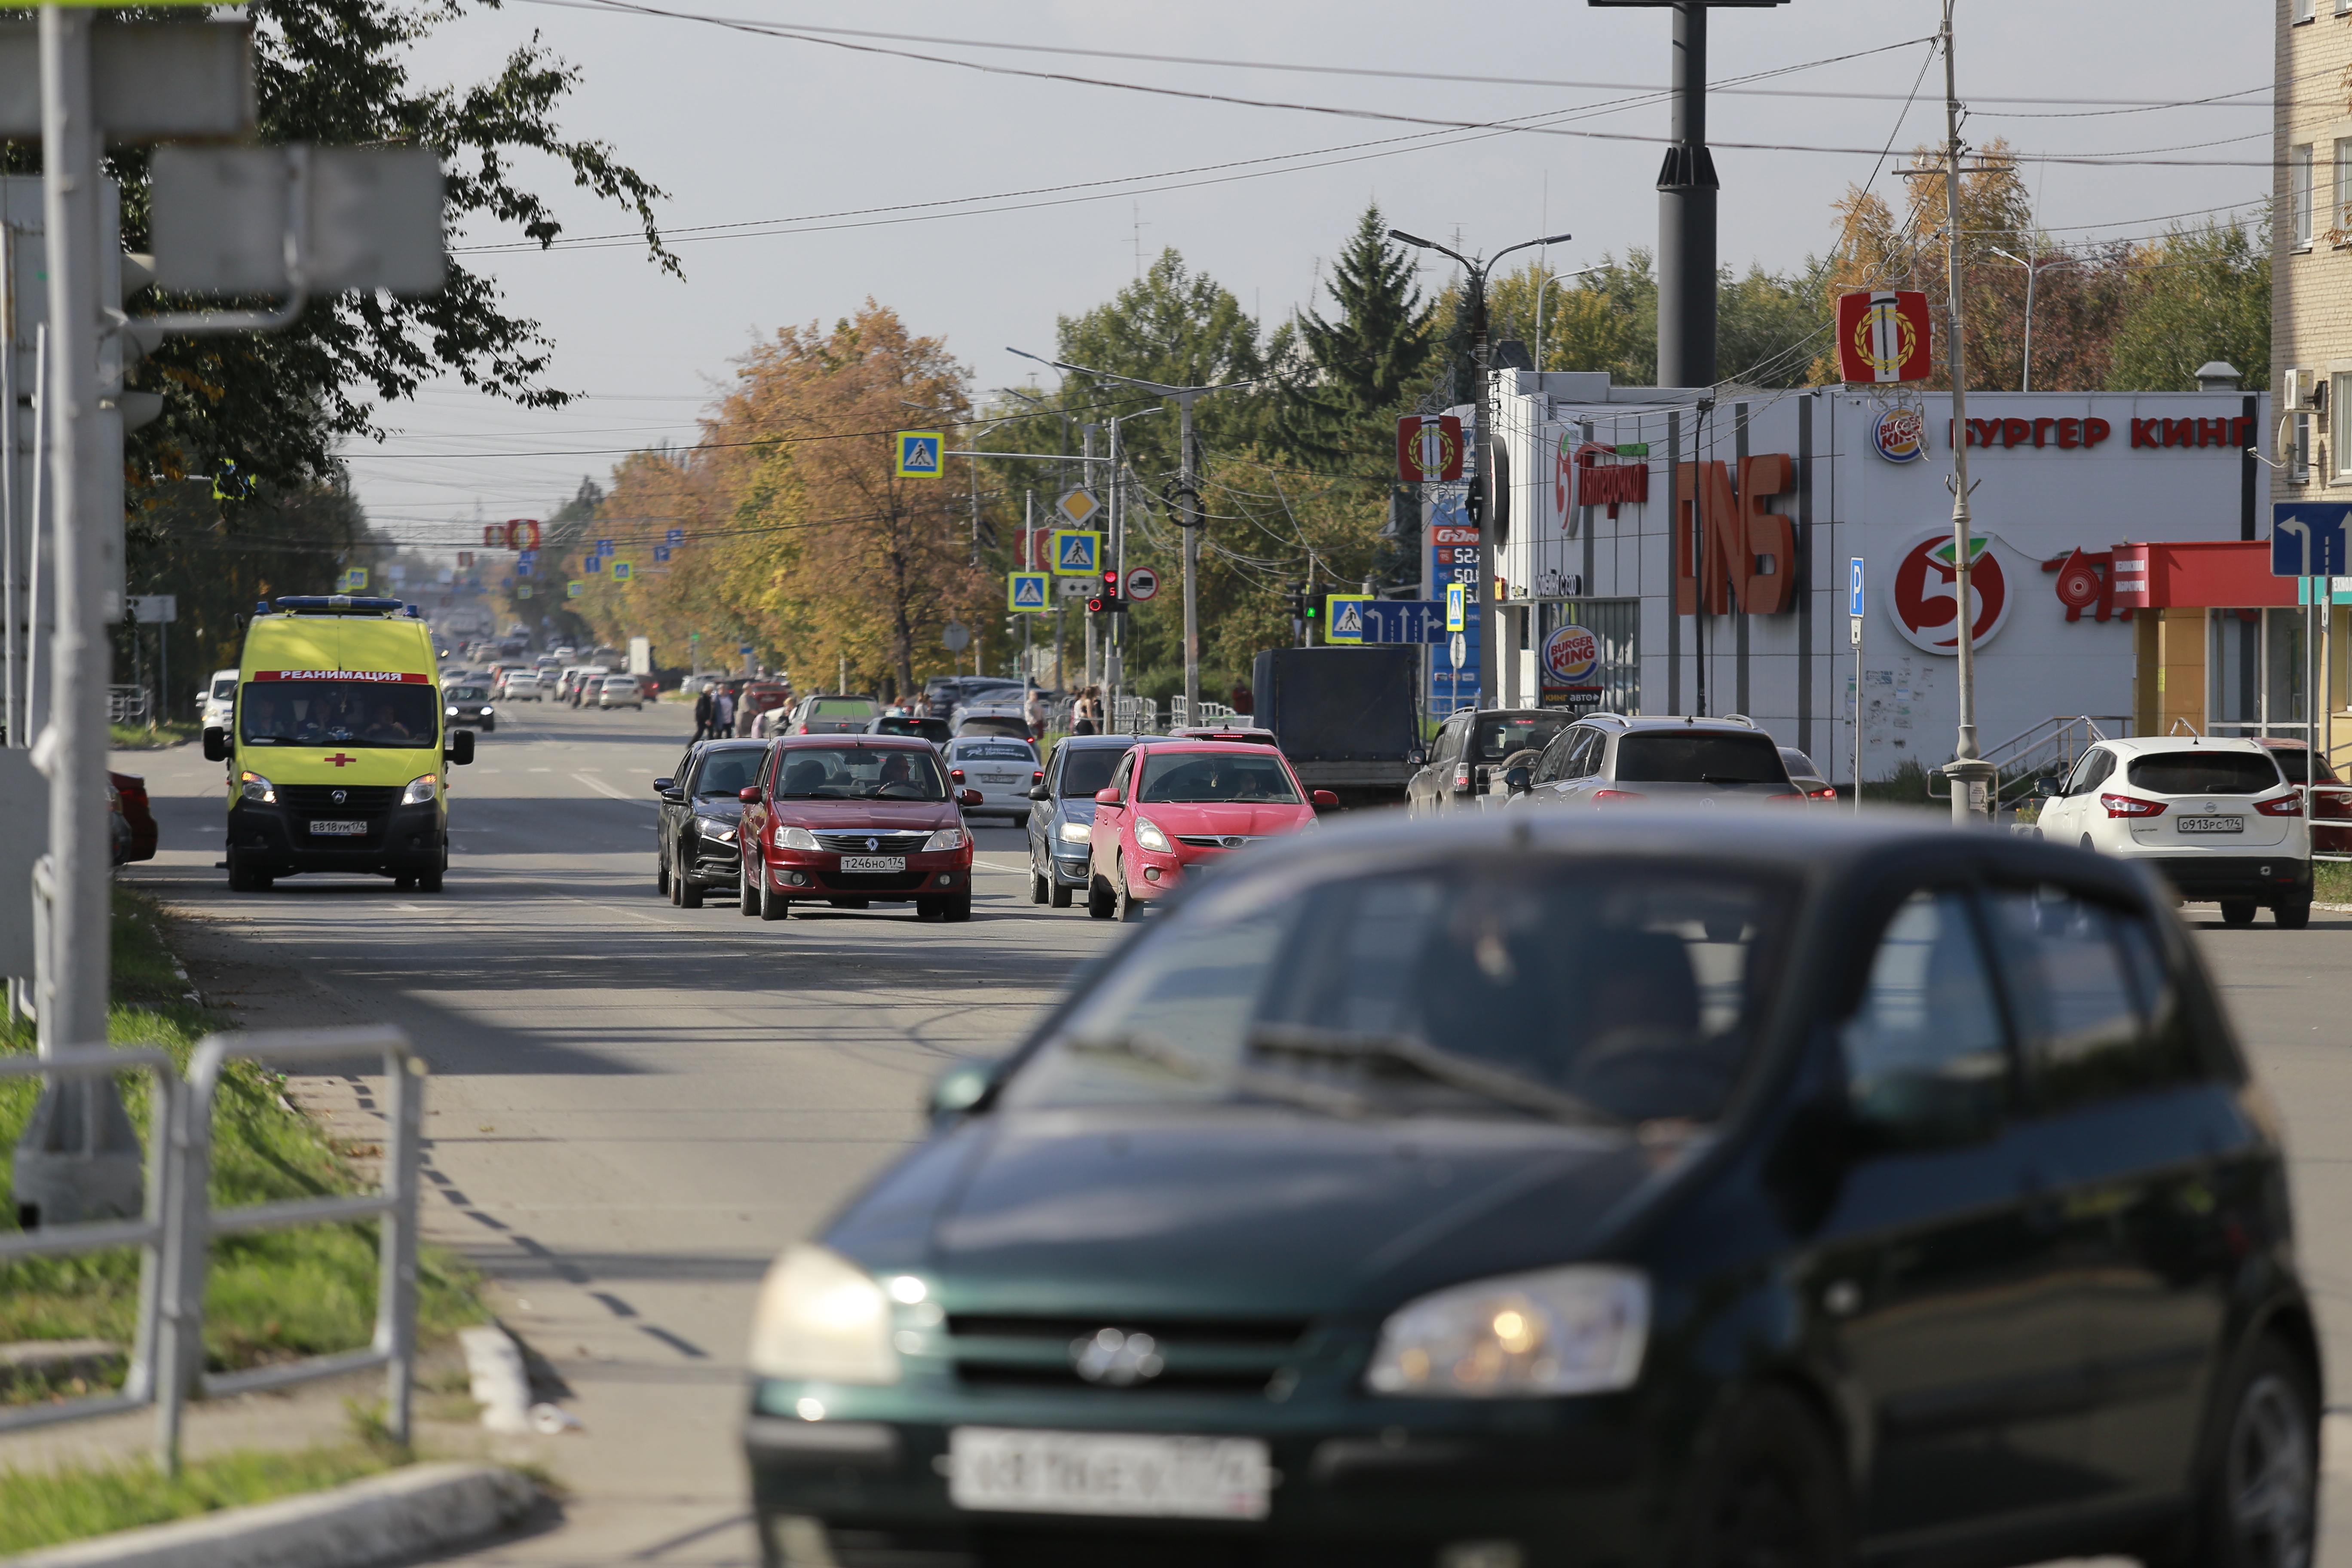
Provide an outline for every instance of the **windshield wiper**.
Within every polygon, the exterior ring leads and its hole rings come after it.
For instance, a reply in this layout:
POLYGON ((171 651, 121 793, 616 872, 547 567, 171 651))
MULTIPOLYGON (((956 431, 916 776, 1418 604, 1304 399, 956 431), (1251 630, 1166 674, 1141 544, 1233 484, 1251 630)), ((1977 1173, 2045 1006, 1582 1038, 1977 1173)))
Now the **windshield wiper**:
POLYGON ((1286 1055, 1389 1064, 1406 1068, 1436 1083, 1549 1116, 1591 1123, 1608 1123, 1616 1120, 1581 1098, 1539 1084, 1517 1074, 1444 1049, 1412 1036, 1332 1030, 1294 1025, 1261 1025, 1247 1037, 1248 1049, 1263 1055, 1286 1055))
POLYGON ((1152 1035, 1135 1032, 1112 1037, 1068 1037, 1060 1042, 1065 1049, 1082 1054, 1112 1056, 1154 1067, 1173 1077, 1204 1084, 1222 1081, 1246 1093, 1341 1117, 1360 1118, 1374 1109, 1364 1097, 1356 1093, 1278 1074, 1268 1074, 1240 1067, 1223 1069, 1152 1035))
POLYGON ((1769 784, 1775 781, 1703 773, 1698 776, 1701 783, 1715 784, 1769 784))

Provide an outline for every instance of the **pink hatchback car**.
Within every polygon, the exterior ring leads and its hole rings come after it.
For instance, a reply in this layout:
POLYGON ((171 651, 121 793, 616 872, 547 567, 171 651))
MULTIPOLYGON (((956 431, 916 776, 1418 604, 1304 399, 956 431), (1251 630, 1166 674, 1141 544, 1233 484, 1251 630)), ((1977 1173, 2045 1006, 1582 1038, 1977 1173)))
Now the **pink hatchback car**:
POLYGON ((1134 920, 1141 907, 1181 886, 1189 869, 1220 858, 1255 840, 1297 834, 1313 825, 1317 807, 1339 805, 1332 791, 1305 791, 1279 750, 1263 744, 1174 740, 1139 742, 1123 756, 1109 785, 1095 795, 1088 913, 1097 919, 1134 920))

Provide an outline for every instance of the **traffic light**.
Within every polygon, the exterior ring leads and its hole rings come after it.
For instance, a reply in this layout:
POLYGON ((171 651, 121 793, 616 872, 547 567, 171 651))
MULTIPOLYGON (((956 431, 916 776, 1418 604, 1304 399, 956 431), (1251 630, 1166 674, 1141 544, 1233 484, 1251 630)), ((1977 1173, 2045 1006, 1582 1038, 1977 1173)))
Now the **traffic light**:
POLYGON ((1102 583, 1097 594, 1087 601, 1088 611, 1097 614, 1122 614, 1128 607, 1120 596, 1120 574, 1117 568, 1107 568, 1101 574, 1102 583))

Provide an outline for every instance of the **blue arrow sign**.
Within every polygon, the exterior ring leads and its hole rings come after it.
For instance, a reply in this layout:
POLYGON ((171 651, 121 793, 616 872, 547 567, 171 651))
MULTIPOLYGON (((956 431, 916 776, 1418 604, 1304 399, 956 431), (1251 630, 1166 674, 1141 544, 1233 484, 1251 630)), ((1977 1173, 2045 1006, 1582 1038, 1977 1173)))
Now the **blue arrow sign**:
POLYGON ((1849 591, 1849 615, 1859 617, 1865 614, 1865 602, 1864 584, 1865 573, 1864 557, 1853 557, 1849 560, 1850 577, 1849 591))
POLYGON ((600 555, 610 555, 614 550, 614 542, 610 539, 601 539, 598 542, 596 552, 600 555))
POLYGON ((2352 522, 2352 502, 2290 502, 2273 505, 2272 575, 2279 577, 2336 576, 2347 574, 2347 522, 2352 522))
POLYGON ((654 546, 653 555, 656 563, 667 563, 670 559, 671 549, 668 544, 654 546))
POLYGON ((1366 643, 1395 643, 1420 644, 1444 641, 1444 606, 1441 601, 1380 600, 1364 603, 1360 607, 1362 621, 1362 640, 1366 643))
POLYGON ((683 544, 685 537, 683 529, 674 527, 666 531, 665 543, 672 547, 683 544))

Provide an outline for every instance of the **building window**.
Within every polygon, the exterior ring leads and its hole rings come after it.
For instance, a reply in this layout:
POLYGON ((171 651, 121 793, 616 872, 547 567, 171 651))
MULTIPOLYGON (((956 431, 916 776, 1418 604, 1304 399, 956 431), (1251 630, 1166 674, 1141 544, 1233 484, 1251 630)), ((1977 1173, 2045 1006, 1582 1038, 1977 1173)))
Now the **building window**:
POLYGON ((2329 437, 2329 449, 2325 455, 2334 483, 2352 482, 2352 406, 2347 406, 2347 395, 2352 395, 2352 374, 2335 374, 2330 376, 2328 386, 2327 426, 2329 437))
POLYGON ((2298 25, 2313 21, 2315 14, 2315 0, 2292 0, 2292 20, 2294 24, 2298 25))
POLYGON ((2298 486, 2308 484, 2310 480, 2310 457, 2312 416, 2308 412, 2296 412, 2290 416, 2293 421, 2293 443, 2288 464, 2288 483, 2298 486))
POLYGON ((2309 248, 2313 237, 2313 148, 2309 143, 2290 148, 2289 165, 2289 200, 2291 230, 2294 245, 2299 248, 2309 248))
MULTIPOLYGON (((2352 229, 2352 138, 2342 138, 2334 142, 2332 173, 2333 196, 2329 229, 2332 243, 2344 244, 2352 229)), ((2345 0, 2346 5, 2352 5, 2352 0, 2345 0)))

